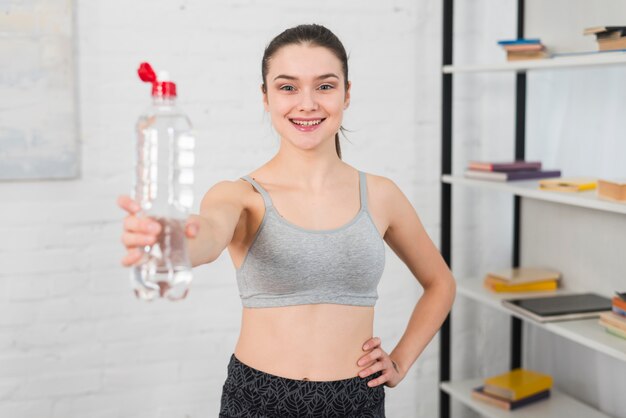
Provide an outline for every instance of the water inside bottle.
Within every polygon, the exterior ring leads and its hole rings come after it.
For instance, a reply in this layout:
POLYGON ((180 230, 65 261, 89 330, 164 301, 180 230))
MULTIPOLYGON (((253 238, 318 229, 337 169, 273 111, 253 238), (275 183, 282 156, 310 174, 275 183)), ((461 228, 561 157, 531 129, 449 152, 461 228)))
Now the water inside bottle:
POLYGON ((185 219, 154 217, 153 220, 159 222, 161 226, 161 231, 155 244, 144 247, 144 253, 140 262, 131 269, 131 283, 136 296, 140 299, 147 300, 153 300, 158 297, 164 297, 174 301, 184 299, 187 295, 192 277, 192 272, 186 246, 186 238, 184 233, 185 219))

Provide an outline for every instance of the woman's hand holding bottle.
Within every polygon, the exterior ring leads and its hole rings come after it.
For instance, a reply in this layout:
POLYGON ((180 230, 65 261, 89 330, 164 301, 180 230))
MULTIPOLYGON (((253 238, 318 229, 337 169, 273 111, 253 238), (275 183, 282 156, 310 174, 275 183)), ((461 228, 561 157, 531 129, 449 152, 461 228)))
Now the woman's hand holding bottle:
MULTIPOLYGON (((134 265, 141 260, 144 253, 144 247, 156 243, 162 230, 161 224, 153 218, 136 216, 141 209, 139 205, 129 195, 121 195, 117 201, 119 207, 129 213, 124 219, 121 240, 127 251, 121 262, 124 267, 129 267, 134 265)), ((185 236, 189 239, 196 238, 198 231, 199 225, 189 219, 185 227, 185 236)))

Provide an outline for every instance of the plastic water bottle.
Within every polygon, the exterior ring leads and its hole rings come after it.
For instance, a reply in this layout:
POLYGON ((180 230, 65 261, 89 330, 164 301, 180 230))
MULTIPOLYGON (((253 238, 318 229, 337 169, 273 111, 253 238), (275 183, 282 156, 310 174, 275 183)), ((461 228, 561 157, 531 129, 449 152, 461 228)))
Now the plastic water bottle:
POLYGON ((136 144, 135 181, 131 195, 141 208, 137 216, 151 217, 160 223, 161 231, 157 240, 153 245, 145 246, 142 260, 131 269, 131 285, 137 297, 144 300, 152 300, 158 297, 165 297, 171 300, 179 300, 186 297, 192 277, 192 270, 187 249, 187 241, 184 231, 186 221, 193 202, 193 173, 195 140, 190 120, 176 105, 176 85, 170 79, 166 72, 159 72, 158 78, 149 63, 142 63, 137 71, 142 81, 152 83, 152 104, 138 120, 136 127, 137 140, 136 144))

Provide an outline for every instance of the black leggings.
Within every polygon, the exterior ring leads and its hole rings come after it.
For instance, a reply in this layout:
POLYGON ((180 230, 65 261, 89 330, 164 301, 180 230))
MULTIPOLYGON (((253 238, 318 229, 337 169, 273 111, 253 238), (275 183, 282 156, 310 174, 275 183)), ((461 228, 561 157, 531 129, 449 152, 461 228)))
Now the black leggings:
POLYGON ((357 376, 353 378, 331 381, 310 381, 290 379, 266 373, 241 363, 233 353, 227 368, 228 372, 221 397, 220 418, 290 418, 309 417, 342 418, 385 418, 384 403, 385 396, 384 385, 373 387, 367 386, 367 382, 381 375, 381 370, 364 378, 357 376))

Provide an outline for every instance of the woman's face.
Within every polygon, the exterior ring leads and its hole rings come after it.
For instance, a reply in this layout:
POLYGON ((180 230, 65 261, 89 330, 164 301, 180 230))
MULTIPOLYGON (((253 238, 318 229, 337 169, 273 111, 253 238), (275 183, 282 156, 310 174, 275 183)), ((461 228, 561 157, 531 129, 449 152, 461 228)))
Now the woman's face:
POLYGON ((270 114, 273 126, 281 137, 300 149, 313 149, 328 141, 332 141, 332 147, 334 151, 334 137, 341 125, 344 111, 349 105, 349 85, 346 91, 341 61, 329 50, 323 47, 298 44, 292 44, 281 48, 270 58, 266 81, 267 91, 263 95, 264 107, 270 114))

